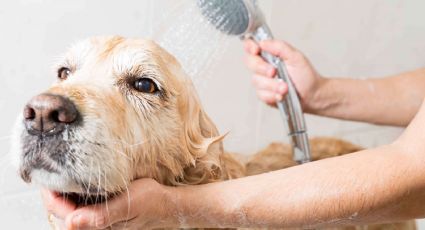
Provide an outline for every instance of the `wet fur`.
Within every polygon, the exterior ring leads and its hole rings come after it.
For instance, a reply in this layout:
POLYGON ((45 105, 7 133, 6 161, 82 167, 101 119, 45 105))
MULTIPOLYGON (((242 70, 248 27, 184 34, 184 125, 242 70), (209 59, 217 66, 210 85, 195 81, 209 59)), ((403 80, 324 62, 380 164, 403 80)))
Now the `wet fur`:
MULTIPOLYGON (((22 122, 22 117, 18 119, 14 144, 15 155, 19 163, 22 178, 28 182, 31 181, 51 189, 66 193, 113 194, 124 192, 131 181, 139 178, 150 177, 163 184, 175 186, 191 184, 200 184, 246 176, 294 166, 289 145, 275 142, 251 158, 245 165, 230 154, 224 152, 222 144, 223 136, 219 134, 214 124, 203 109, 192 83, 173 56, 151 41, 118 37, 100 37, 89 39, 73 46, 56 68, 66 67, 72 69, 72 74, 67 80, 59 81, 45 92, 61 95, 73 101, 81 115, 79 122, 68 127, 63 134, 47 139, 27 135, 22 122), (155 95, 136 92, 130 87, 133 79, 142 76, 152 78, 162 90, 155 95)), ((311 140, 314 161, 360 150, 358 146, 332 138, 320 138, 311 140)), ((412 222, 406 222, 402 229, 414 229, 412 222)))

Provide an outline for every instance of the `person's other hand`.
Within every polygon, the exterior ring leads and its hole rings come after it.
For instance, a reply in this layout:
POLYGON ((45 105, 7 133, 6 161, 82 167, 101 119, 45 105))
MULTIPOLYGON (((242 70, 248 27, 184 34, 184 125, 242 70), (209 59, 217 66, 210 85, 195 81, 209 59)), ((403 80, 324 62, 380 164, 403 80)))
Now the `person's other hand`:
POLYGON ((48 222, 52 225, 53 229, 65 229, 65 223, 64 221, 66 216, 75 211, 77 207, 76 204, 60 195, 60 194, 43 188, 41 191, 42 198, 44 205, 47 210, 48 214, 48 222))
POLYGON ((100 204, 78 207, 70 201, 65 201, 60 197, 48 191, 43 191, 43 196, 47 210, 56 217, 64 222, 65 229, 104 229, 110 227, 114 229, 148 229, 169 226, 172 220, 173 209, 174 205, 172 201, 170 191, 165 189, 165 186, 161 185, 154 180, 150 179, 139 179, 130 184, 127 191, 105 202, 100 204))
POLYGON ((318 90, 325 79, 316 71, 307 58, 299 51, 285 42, 276 40, 269 40, 263 41, 258 44, 252 40, 248 39, 243 43, 247 54, 245 61, 247 66, 254 74, 252 78, 253 85, 255 86, 258 97, 267 104, 272 106, 276 106, 276 102, 281 100, 287 94, 287 86, 284 82, 274 79, 277 70, 270 64, 263 60, 263 59, 260 55, 261 50, 266 51, 280 58, 285 62, 287 70, 295 86, 300 97, 301 102, 304 109, 308 110, 309 106, 318 90))

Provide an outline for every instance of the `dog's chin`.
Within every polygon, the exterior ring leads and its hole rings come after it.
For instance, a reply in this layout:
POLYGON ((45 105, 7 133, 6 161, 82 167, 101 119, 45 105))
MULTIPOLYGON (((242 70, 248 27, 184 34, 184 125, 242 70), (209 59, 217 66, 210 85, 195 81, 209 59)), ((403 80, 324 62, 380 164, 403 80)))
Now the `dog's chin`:
POLYGON ((71 193, 81 193, 83 192, 83 188, 74 180, 66 176, 56 173, 49 172, 43 169, 36 169, 32 170, 30 175, 31 179, 32 182, 48 189, 60 192, 71 193))
POLYGON ((79 206, 95 204, 101 203, 112 197, 112 194, 106 192, 101 188, 96 188, 92 187, 88 188, 83 188, 80 183, 78 183, 74 180, 66 176, 55 173, 52 173, 42 169, 36 169, 31 172, 31 178, 32 182, 38 185, 55 192, 59 194, 69 200, 70 200, 79 206))

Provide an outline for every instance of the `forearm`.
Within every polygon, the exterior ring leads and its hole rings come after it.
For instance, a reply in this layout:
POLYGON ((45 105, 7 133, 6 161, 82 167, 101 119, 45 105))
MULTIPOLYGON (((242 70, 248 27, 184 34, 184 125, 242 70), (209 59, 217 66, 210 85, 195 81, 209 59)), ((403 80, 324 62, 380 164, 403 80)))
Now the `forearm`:
POLYGON ((174 213, 174 221, 176 225, 196 227, 309 227, 375 223, 419 218, 425 216, 425 170, 423 166, 425 162, 425 132, 425 108, 422 108, 416 119, 399 140, 390 145, 334 158, 323 160, 265 174, 234 180, 198 186, 190 186, 182 188, 172 188, 177 208, 174 213))
POLYGON ((416 177, 418 168, 404 162, 401 155, 394 153, 391 145, 379 149, 361 152, 350 156, 316 162, 293 168, 227 182, 205 185, 200 188, 193 189, 188 186, 181 199, 179 216, 184 225, 194 227, 301 227, 334 226, 344 224, 357 224, 393 221, 419 217, 423 214, 416 210, 407 209, 410 205, 423 203, 425 194, 423 185, 412 186, 412 177, 416 177))
POLYGON ((318 90, 307 109, 310 113, 337 118, 351 120, 368 122, 378 124, 405 126, 410 122, 418 110, 425 95, 425 68, 390 77, 374 79, 367 79, 363 80, 355 79, 333 78, 323 80, 318 90))

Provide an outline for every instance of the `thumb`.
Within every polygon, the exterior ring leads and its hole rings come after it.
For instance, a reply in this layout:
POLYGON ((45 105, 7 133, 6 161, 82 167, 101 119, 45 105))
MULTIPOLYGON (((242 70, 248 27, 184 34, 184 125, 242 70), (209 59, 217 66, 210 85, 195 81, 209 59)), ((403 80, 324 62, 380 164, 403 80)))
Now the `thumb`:
POLYGON ((117 197, 116 197, 105 203, 87 206, 78 209, 74 212, 68 215, 66 219, 66 223, 67 229, 75 229, 96 228, 103 229, 108 227, 118 222, 119 222, 131 219, 136 216, 130 212, 130 204, 129 197, 125 194, 123 194, 117 197))
POLYGON ((43 200, 45 206, 48 212, 55 215, 58 218, 63 220, 69 214, 76 210, 76 204, 69 200, 65 197, 56 192, 51 191, 43 188, 41 191, 41 193, 43 200))

